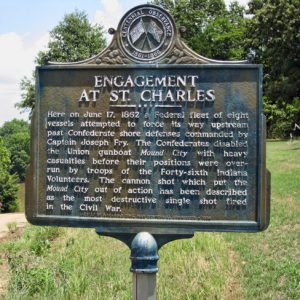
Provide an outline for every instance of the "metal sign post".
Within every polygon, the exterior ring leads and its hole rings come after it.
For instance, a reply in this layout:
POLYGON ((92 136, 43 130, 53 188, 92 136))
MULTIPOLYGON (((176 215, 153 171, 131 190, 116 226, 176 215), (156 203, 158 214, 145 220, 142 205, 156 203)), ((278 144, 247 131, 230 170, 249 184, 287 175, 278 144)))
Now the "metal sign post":
POLYGON ((156 274, 158 271, 158 267, 157 263, 159 259, 158 250, 165 244, 175 240, 182 239, 192 238, 195 233, 187 231, 180 234, 172 233, 174 234, 155 234, 153 235, 148 232, 130 233, 121 234, 113 231, 108 233, 107 231, 102 232, 103 228, 97 228, 96 233, 103 236, 113 237, 123 242, 130 248, 131 252, 130 258, 131 260, 131 266, 130 270, 133 274, 132 279, 132 300, 156 300, 156 274))
POLYGON ((150 233, 146 232, 141 232, 136 235, 133 240, 131 246, 131 258, 132 263, 130 271, 133 273, 133 285, 132 290, 133 300, 156 300, 156 274, 158 271, 157 262, 159 258, 158 253, 158 247, 155 239, 150 233))

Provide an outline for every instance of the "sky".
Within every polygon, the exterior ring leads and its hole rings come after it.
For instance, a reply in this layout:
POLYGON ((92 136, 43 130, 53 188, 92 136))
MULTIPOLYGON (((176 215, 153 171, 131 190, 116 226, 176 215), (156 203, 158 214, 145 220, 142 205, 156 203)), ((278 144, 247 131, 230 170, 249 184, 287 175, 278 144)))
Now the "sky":
MULTIPOLYGON (((49 1, 33 0, 9 0, 11 1, 0 0, 0 10, 1 14, 0 23, 0 127, 5 122, 15 118, 28 120, 28 112, 22 112, 14 106, 21 100, 20 82, 24 76, 31 78, 35 67, 34 59, 39 51, 45 50, 49 39, 49 31, 55 27, 63 18, 65 14, 73 12, 77 9, 86 12, 91 23, 97 23, 103 25, 106 30, 111 27, 116 28, 120 19, 128 10, 137 5, 144 4, 148 1, 138 0, 54 0, 49 1)), ((238 0, 240 4, 246 5, 249 0, 238 0)), ((226 0, 227 5, 231 0, 226 0)))

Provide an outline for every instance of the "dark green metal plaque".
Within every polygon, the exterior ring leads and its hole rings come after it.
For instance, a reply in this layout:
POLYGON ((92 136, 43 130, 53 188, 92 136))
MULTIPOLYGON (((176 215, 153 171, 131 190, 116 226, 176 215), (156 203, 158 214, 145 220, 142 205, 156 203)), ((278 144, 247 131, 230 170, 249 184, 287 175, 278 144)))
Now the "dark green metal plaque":
POLYGON ((156 234, 184 233, 196 231, 258 231, 267 228, 269 220, 269 185, 265 162, 265 126, 261 97, 262 67, 244 62, 217 62, 195 54, 180 41, 173 19, 167 12, 155 6, 145 5, 133 9, 123 17, 110 46, 97 56, 86 61, 73 64, 51 64, 37 68, 37 99, 32 126, 32 158, 26 184, 26 217, 34 224, 101 228, 101 232, 112 232, 127 233, 146 231, 156 234))

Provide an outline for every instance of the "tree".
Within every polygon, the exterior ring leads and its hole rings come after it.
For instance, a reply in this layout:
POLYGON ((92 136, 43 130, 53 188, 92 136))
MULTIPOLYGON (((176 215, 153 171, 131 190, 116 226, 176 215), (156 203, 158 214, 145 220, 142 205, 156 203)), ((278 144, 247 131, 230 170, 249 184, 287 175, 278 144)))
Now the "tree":
POLYGON ((17 210, 17 194, 18 188, 17 181, 17 177, 14 173, 12 176, 9 172, 10 166, 10 157, 9 159, 10 154, 8 150, 4 145, 2 138, 0 138, 0 212, 9 212, 17 210))
POLYGON ((20 182, 25 180, 26 170, 29 163, 30 151, 30 142, 29 125, 26 121, 14 119, 12 121, 6 122, 3 125, 0 129, 0 137, 2 138, 4 146, 7 148, 10 154, 10 165, 9 170, 10 174, 17 174, 20 182))
POLYGON ((21 95, 22 101, 16 104, 16 107, 21 109, 24 110, 30 109, 31 111, 34 107, 35 99, 35 87, 34 82, 35 76, 33 73, 32 79, 29 78, 25 76, 21 81, 20 85, 22 93, 21 95))
POLYGON ((256 51, 257 55, 256 62, 264 64, 264 93, 273 103, 277 103, 279 106, 283 103, 292 103, 293 99, 300 98, 300 34, 299 30, 300 26, 300 4, 299 0, 251 0, 249 3, 249 13, 253 14, 253 18, 249 21, 248 40, 248 45, 256 51))
POLYGON ((291 133, 295 123, 300 123, 300 34, 299 30, 300 26, 300 4, 299 0, 251 0, 249 3, 249 13, 253 15, 249 22, 247 38, 247 44, 256 51, 257 56, 255 62, 264 64, 264 89, 265 101, 264 106, 268 124, 268 137, 284 137, 291 133))
POLYGON ((266 117, 267 121, 267 136, 270 138, 288 138, 292 132, 292 128, 294 128, 295 122, 294 120, 297 119, 297 115, 299 115, 300 109, 294 103, 290 104, 283 103, 280 107, 279 106, 271 102, 267 97, 263 97, 263 103, 264 113, 266 117))
POLYGON ((247 56, 244 46, 244 38, 246 30, 246 24, 247 20, 244 17, 245 9, 236 2, 232 3, 228 11, 223 0, 196 0, 192 1, 184 0, 176 0, 174 6, 174 1, 166 0, 153 0, 152 3, 161 6, 171 12, 178 26, 182 26, 186 29, 183 35, 184 40, 193 50, 202 55, 210 58, 222 60, 237 59, 243 59, 247 56))
MULTIPOLYGON (((97 54, 107 45, 103 33, 103 28, 99 25, 91 25, 88 20, 86 12, 77 11, 65 15, 63 20, 50 32, 50 40, 48 44, 48 50, 39 52, 36 59, 36 63, 41 65, 45 63, 45 56, 52 61, 61 62, 72 62, 84 60, 97 54)), ((28 109, 32 111, 35 101, 35 96, 34 75, 32 80, 26 77, 23 78, 21 82, 22 97, 22 101, 17 104, 17 107, 21 109, 28 109)))
POLYGON ((80 61, 93 56, 101 51, 106 46, 106 42, 103 33, 103 28, 99 25, 91 25, 88 20, 86 13, 76 10, 74 13, 66 14, 64 18, 50 33, 50 41, 48 45, 49 50, 39 52, 37 59, 38 64, 43 64, 44 58, 47 55, 52 61, 63 62, 73 62, 80 61))
POLYGON ((205 53, 205 56, 221 60, 236 60, 245 59, 246 55, 246 50, 244 41, 246 32, 247 20, 244 16, 246 10, 236 2, 234 2, 229 6, 229 10, 225 11, 223 15, 219 15, 214 19, 208 23, 202 34, 199 38, 201 42, 202 49, 198 49, 200 53, 205 53))

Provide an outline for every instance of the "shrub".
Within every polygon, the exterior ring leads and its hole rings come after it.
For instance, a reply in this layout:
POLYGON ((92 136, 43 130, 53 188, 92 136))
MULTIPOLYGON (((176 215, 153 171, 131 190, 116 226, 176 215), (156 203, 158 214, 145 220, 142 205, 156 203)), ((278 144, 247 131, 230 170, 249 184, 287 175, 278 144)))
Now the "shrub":
POLYGON ((17 195, 18 187, 17 183, 18 179, 15 174, 11 175, 9 172, 11 163, 9 150, 5 146, 0 136, 0 212, 11 212, 17 210, 17 195))
POLYGON ((267 97, 263 97, 263 109, 267 119, 267 134, 268 138, 285 138, 289 137, 293 130, 295 122, 299 121, 300 113, 300 99, 298 98, 293 99, 292 103, 288 104, 284 102, 280 103, 274 103, 269 99, 267 97))

